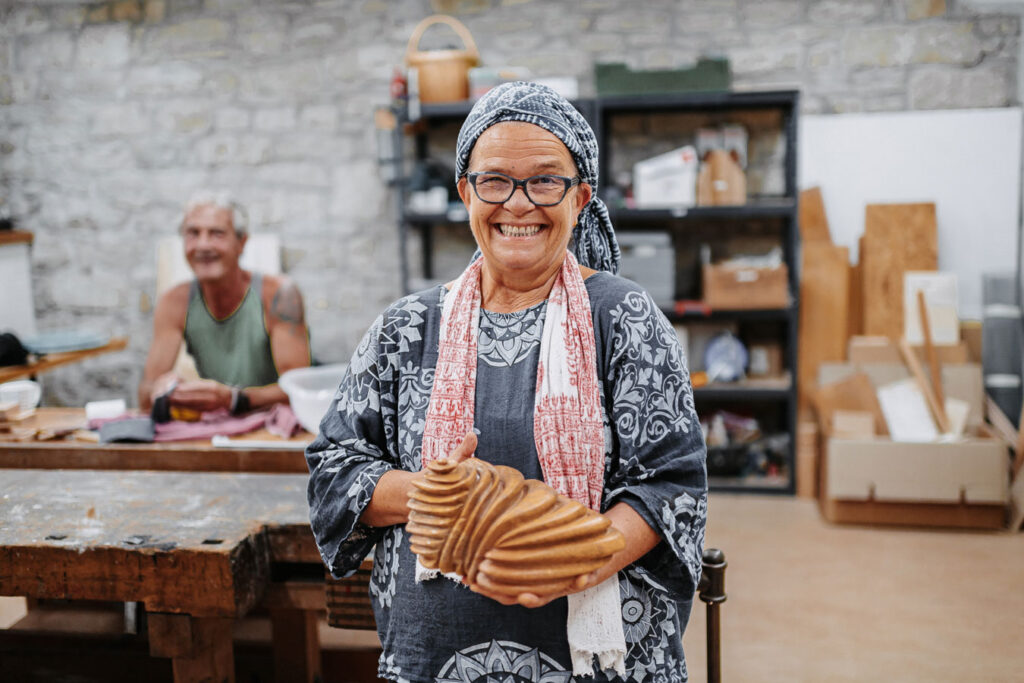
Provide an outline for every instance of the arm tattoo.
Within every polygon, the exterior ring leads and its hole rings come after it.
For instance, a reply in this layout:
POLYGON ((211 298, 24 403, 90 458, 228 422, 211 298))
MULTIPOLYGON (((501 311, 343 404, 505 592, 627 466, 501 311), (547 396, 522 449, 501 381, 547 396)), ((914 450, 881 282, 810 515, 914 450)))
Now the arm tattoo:
POLYGON ((272 299, 270 314, 283 322, 301 326, 304 322, 304 314, 301 295, 297 287, 292 282, 282 284, 272 299))

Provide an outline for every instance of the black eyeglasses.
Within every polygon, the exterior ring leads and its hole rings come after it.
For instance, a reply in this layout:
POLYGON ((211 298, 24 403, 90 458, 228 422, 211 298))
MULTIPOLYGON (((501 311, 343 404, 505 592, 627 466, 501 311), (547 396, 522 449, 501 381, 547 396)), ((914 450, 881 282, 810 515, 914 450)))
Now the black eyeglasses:
POLYGON ((557 175, 537 175, 522 179, 495 172, 471 172, 466 175, 478 198, 485 203, 496 204, 503 204, 511 198, 517 187, 522 187, 527 198, 535 205, 545 207, 558 205, 564 198, 569 189, 581 182, 580 176, 568 177, 557 175))

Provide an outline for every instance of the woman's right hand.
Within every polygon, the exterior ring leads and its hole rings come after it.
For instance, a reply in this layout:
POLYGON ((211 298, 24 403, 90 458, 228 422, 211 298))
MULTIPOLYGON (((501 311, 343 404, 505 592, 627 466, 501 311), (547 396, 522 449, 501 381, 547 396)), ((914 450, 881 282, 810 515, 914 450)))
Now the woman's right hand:
MULTIPOLYGON (((360 518, 362 523, 372 527, 384 527, 408 522, 409 511, 408 506, 409 497, 413 489, 413 482, 426 476, 425 471, 411 472, 396 469, 386 472, 378 481, 370 502, 364 510, 360 518)), ((457 463, 472 457, 476 449, 478 441, 475 432, 468 432, 460 444, 447 457, 457 463)))

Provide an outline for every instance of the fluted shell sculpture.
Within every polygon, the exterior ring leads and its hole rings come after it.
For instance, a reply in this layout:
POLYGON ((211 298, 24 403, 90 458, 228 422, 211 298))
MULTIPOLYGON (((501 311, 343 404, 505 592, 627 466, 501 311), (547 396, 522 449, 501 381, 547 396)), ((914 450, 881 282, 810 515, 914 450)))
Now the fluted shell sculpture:
POLYGON ((428 464, 425 477, 414 482, 414 490, 409 499, 409 521, 407 525, 411 548, 426 568, 458 573, 469 583, 476 583, 477 573, 482 572, 506 594, 555 592, 578 576, 596 570, 626 545, 624 539, 608 519, 578 502, 559 494, 544 482, 524 479, 521 473, 510 467, 496 466, 476 458, 469 458, 457 464, 445 458, 428 464))

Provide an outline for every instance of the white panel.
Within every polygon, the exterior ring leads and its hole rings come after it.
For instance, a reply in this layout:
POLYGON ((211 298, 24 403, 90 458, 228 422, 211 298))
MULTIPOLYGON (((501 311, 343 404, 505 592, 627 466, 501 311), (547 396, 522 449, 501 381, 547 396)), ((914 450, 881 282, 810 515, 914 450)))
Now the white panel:
POLYGON ((0 280, 3 284, 3 294, 0 298, 0 332, 12 332, 22 340, 33 337, 36 333, 31 277, 30 254, 29 244, 23 243, 0 245, 0 280))
POLYGON ((857 259, 857 240, 863 232, 866 203, 936 202, 940 269, 958 275, 960 316, 964 319, 981 319, 981 273, 1014 271, 1020 198, 1021 108, 971 110, 808 116, 800 117, 799 188, 821 186, 834 243, 850 247, 851 257, 857 259))

